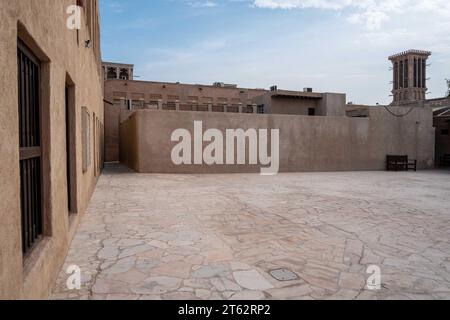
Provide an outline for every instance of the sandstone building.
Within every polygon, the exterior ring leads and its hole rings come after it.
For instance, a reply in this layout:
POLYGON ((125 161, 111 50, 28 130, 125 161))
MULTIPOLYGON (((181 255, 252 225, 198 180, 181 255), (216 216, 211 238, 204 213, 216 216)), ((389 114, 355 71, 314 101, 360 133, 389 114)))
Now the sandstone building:
POLYGON ((312 92, 312 88, 299 91, 280 90, 275 86, 268 90, 243 88, 233 85, 217 82, 211 85, 141 81, 137 81, 132 78, 128 79, 116 79, 111 69, 118 70, 129 68, 130 72, 134 69, 133 65, 105 62, 103 66, 104 72, 110 72, 111 76, 105 76, 105 137, 106 161, 119 161, 119 130, 121 115, 125 117, 134 111, 139 110, 182 111, 221 113, 268 114, 300 115, 311 116, 323 116, 344 115, 345 94, 312 92))
POLYGON ((0 134, 3 138, 0 147, 0 192, 1 196, 0 219, 0 299, 38 299, 47 297, 63 262, 79 221, 86 208, 102 169, 103 157, 103 125, 104 121, 98 4, 97 0, 78 1, 74 0, 0 0, 0 63, 2 70, 0 78, 0 95, 2 99, 2 115, 0 119, 0 134), (81 10, 81 30, 67 29, 67 7, 77 4, 81 10))

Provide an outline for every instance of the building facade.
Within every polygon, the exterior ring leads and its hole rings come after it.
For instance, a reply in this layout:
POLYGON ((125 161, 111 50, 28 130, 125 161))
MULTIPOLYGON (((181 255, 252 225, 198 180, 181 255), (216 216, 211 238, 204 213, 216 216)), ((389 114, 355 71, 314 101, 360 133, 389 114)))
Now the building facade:
MULTIPOLYGON (((217 82, 212 85, 188 84, 128 80, 106 79, 105 84, 105 125, 106 161, 119 161, 119 143, 120 139, 119 125, 122 118, 137 110, 184 111, 222 113, 267 114, 301 115, 310 116, 341 116, 345 114, 344 108, 346 101, 346 94, 312 92, 312 88, 301 91, 280 90, 274 86, 270 90, 241 88, 234 84, 225 84, 221 82, 217 82)), ((104 63, 105 71, 109 63, 104 63)))
POLYGON ((0 119, 0 133, 3 138, 0 147, 1 166, 0 181, 1 206, 0 213, 0 299, 36 299, 47 298, 67 253, 69 243, 76 230, 80 216, 86 209, 90 198, 102 169, 103 153, 103 128, 104 118, 98 6, 98 0, 79 1, 75 0, 0 0, 0 64, 2 68, 0 79, 0 95, 2 99, 2 115, 0 119), (81 18, 81 28, 70 29, 67 20, 72 17, 81 18))
POLYGON ((127 114, 136 110, 145 109, 150 110, 183 111, 239 113, 258 113, 258 108, 253 99, 268 92, 262 89, 247 89, 224 85, 217 83, 213 85, 193 85, 189 84, 125 80, 110 80, 105 81, 105 120, 105 161, 119 161, 119 125, 122 114, 127 114))

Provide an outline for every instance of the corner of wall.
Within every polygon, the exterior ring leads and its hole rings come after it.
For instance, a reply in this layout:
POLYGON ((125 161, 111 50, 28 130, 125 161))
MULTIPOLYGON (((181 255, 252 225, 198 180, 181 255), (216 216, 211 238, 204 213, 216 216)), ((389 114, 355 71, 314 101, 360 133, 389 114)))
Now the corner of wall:
POLYGON ((136 163, 136 170, 137 172, 141 172, 142 167, 141 163, 140 150, 142 150, 142 138, 143 134, 141 134, 141 126, 143 114, 141 111, 137 111, 134 113, 135 119, 135 124, 134 128, 135 132, 135 136, 137 139, 136 147, 135 151, 136 163))

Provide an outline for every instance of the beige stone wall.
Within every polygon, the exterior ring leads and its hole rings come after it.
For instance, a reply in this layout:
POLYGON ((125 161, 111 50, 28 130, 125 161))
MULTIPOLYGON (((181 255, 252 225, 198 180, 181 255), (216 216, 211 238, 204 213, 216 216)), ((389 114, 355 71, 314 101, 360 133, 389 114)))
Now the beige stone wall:
POLYGON ((124 108, 120 106, 116 105, 111 105, 105 102, 105 161, 110 162, 119 160, 119 141, 120 133, 119 131, 120 115, 124 110, 124 108))
POLYGON ((92 164, 83 175, 81 168, 81 106, 88 107, 92 121, 93 112, 103 122, 103 97, 99 50, 99 38, 98 25, 93 25, 92 34, 88 34, 85 15, 79 35, 80 45, 77 45, 76 32, 66 28, 66 7, 75 4, 76 0, 0 0, 0 63, 2 70, 0 74, 0 95, 2 99, 2 115, 0 119, 0 133, 2 140, 0 147, 0 193, 1 197, 0 220, 0 299, 15 299, 46 298, 65 258, 68 246, 77 226, 80 215, 84 212, 96 183, 94 153, 98 155, 100 151, 94 144, 94 137, 91 133, 92 164), (41 105, 44 125, 42 130, 46 141, 43 145, 45 207, 44 212, 46 229, 45 236, 38 244, 27 259, 23 259, 21 248, 21 226, 19 164, 17 41, 19 36, 34 52, 42 62, 41 69, 41 105), (75 85, 76 169, 78 214, 73 215, 69 222, 68 208, 66 168, 65 86, 67 74, 75 85), (86 48, 83 43, 87 38, 95 42, 93 48, 86 48))
POLYGON ((346 100, 346 95, 337 93, 324 93, 322 98, 319 102, 317 115, 325 116, 345 116, 346 100))
MULTIPOLYGON (((139 153, 133 156, 134 161, 125 162, 136 171, 150 173, 220 173, 259 172, 260 166, 209 166, 205 165, 177 166, 171 162, 171 150, 177 143, 170 141, 172 132, 182 127, 193 132, 194 121, 203 121, 204 130, 215 128, 225 131, 227 129, 280 129, 280 172, 384 170, 386 166, 385 161, 387 154, 408 154, 411 159, 417 159, 420 170, 434 167, 434 132, 431 109, 417 108, 405 118, 396 118, 387 113, 385 109, 373 107, 370 118, 318 117, 272 115, 219 114, 184 112, 164 112, 145 110, 135 112, 133 118, 123 122, 122 127, 137 126, 139 146, 134 149, 139 153)), ((129 144, 137 138, 133 135, 122 137, 122 143, 129 144)), ((396 111, 401 113, 405 109, 400 107, 396 111)))
POLYGON ((140 147, 138 131, 139 133, 139 125, 136 114, 132 114, 120 127, 120 161, 136 171, 140 170, 138 166, 140 154, 139 145, 140 147))

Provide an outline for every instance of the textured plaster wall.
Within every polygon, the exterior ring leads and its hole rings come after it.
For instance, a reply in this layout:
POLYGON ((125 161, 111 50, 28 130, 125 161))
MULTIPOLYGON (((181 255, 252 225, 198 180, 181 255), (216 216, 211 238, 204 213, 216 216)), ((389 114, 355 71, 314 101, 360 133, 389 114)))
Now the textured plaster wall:
POLYGON ((83 174, 81 168, 81 106, 87 106, 91 114, 91 150, 94 150, 93 131, 93 112, 103 123, 103 103, 102 80, 100 74, 100 57, 94 53, 98 46, 89 49, 84 47, 83 43, 88 37, 83 14, 83 27, 80 31, 80 47, 76 41, 76 32, 66 28, 66 7, 76 2, 71 0, 0 0, 0 63, 2 70, 0 74, 0 95, 2 99, 2 114, 0 118, 0 134, 2 138, 0 146, 0 197, 0 299, 16 299, 47 298, 54 281, 67 253, 68 245, 75 231, 80 216, 85 210, 97 180, 94 174, 94 160, 87 173, 83 174), (45 214, 45 237, 39 243, 26 260, 22 257, 21 238, 19 161, 17 67, 17 39, 19 35, 42 61, 41 88, 43 120, 43 134, 47 142, 43 147, 44 170, 45 214), (67 73, 75 84, 76 146, 77 190, 78 213, 69 220, 67 198, 66 157, 65 85, 67 73))
POLYGON ((136 171, 140 168, 138 167, 140 154, 139 151, 139 138, 138 134, 139 130, 139 125, 136 114, 132 114, 128 120, 123 123, 120 127, 120 138, 121 136, 120 145, 120 161, 136 171))
MULTIPOLYGON (((434 129, 432 125, 432 109, 417 108, 405 118, 393 117, 382 108, 375 108, 371 112, 371 118, 323 117, 290 116, 278 115, 215 114, 188 112, 165 112, 146 110, 136 111, 132 118, 123 122, 121 127, 137 126, 139 146, 135 150, 134 160, 124 162, 137 171, 149 173, 216 173, 259 172, 260 166, 242 165, 238 166, 174 165, 171 160, 171 150, 177 143, 170 141, 172 132, 180 127, 190 130, 192 135, 194 121, 203 121, 203 130, 214 128, 222 130, 243 128, 267 129, 280 129, 280 172, 311 171, 342 171, 365 170, 384 170, 386 166, 385 161, 387 154, 407 154, 413 159, 417 159, 420 169, 432 168, 434 164, 434 129)), ((134 135, 122 136, 122 144, 129 144, 136 139, 134 135)), ((399 107, 398 113, 405 109, 399 107)))
POLYGON ((119 129, 120 121, 120 115, 124 108, 116 105, 112 105, 105 103, 105 162, 118 161, 119 159, 119 145, 120 133, 119 129))

